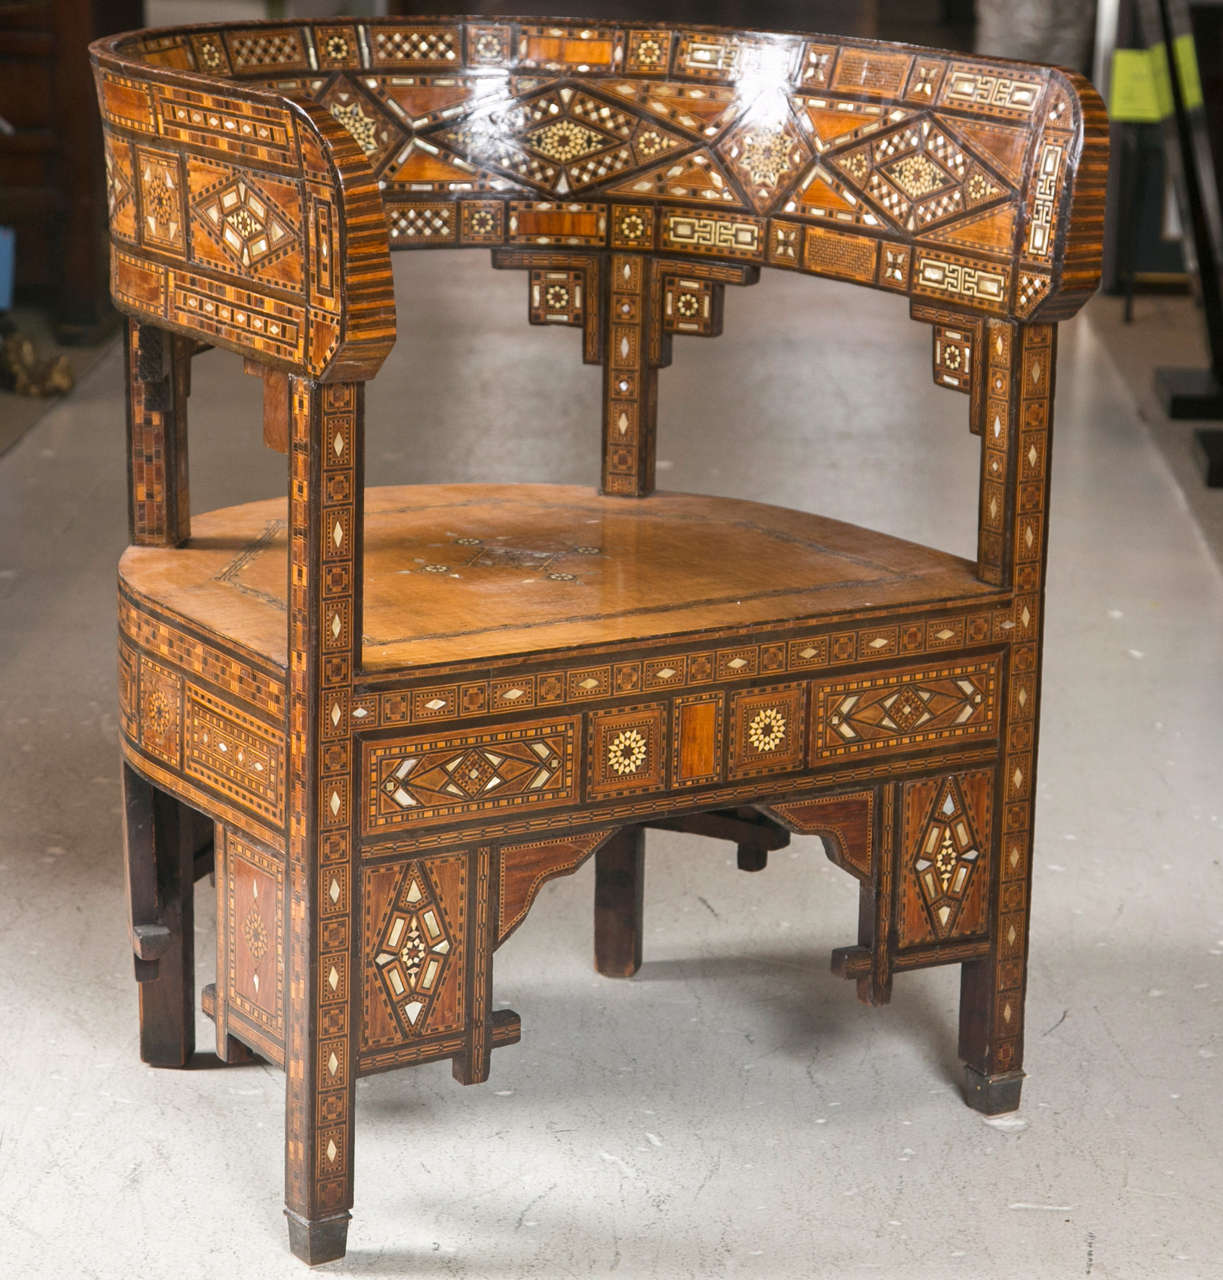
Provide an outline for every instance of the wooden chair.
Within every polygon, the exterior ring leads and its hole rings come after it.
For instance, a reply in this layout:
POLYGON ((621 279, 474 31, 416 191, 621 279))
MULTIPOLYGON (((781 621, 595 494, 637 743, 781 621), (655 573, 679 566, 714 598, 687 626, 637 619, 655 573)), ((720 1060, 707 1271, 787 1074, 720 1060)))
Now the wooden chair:
POLYGON ((215 868, 219 979, 203 995, 224 1061, 255 1053, 287 1069, 287 1209, 292 1250, 312 1264, 343 1255, 352 1197, 354 1084, 359 1075, 444 1058, 464 1084, 486 1079, 492 1049, 519 1040, 519 1016, 491 1006, 493 951, 525 917, 542 883, 596 857, 595 956, 600 973, 626 977, 640 965, 644 828, 696 831, 737 844, 742 869, 758 871, 792 831, 817 834, 862 890, 857 942, 833 952, 833 965, 872 1004, 888 1001, 894 974, 936 964, 962 965, 960 1051, 970 1105, 991 1114, 1019 1105, 1056 329, 1097 286, 1106 160, 1106 117, 1090 85, 1066 71, 856 40, 628 23, 426 19, 187 28, 108 38, 91 49, 105 130, 114 302, 128 314, 131 543, 120 567, 120 687, 130 904, 145 1061, 180 1066, 193 1053, 192 882, 215 868), (976 563, 815 516, 746 502, 653 492, 656 384, 675 335, 717 335, 725 285, 752 283, 764 264, 892 291, 933 331, 934 381, 963 395, 981 456, 976 563), (531 323, 580 327, 584 360, 603 364, 601 490, 496 484, 364 489, 362 392, 395 342, 388 248, 490 247, 495 266, 527 273, 531 323), (189 517, 186 416, 191 355, 206 344, 238 351, 264 380, 264 440, 288 454, 288 497, 189 517), (199 838, 199 814, 215 825, 214 856, 199 838))

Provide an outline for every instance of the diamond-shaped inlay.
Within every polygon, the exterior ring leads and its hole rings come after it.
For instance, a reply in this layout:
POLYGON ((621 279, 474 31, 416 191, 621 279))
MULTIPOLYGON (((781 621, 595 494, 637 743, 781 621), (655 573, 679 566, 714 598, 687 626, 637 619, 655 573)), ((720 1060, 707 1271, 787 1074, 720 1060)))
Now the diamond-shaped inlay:
POLYGON ((278 211, 266 197, 246 181, 238 179, 230 183, 214 194, 206 197, 196 206, 207 225, 243 266, 256 265, 270 254, 295 242, 294 230, 286 217, 278 211))
POLYGON ((487 731, 441 736, 433 740, 390 744, 373 749, 378 786, 369 813, 377 826, 410 809, 413 820, 428 821, 435 814, 462 810, 475 803, 492 802, 491 808, 507 803, 552 802, 557 792, 572 785, 572 731, 568 724, 534 726, 509 734, 487 731))
POLYGON ((783 98, 778 94, 768 93, 757 102, 739 125, 733 129, 718 146, 717 150, 737 176, 757 209, 762 212, 771 205, 796 178, 810 156, 810 151, 790 117, 783 98))
POLYGON ((885 700, 889 719, 899 730, 907 732, 931 717, 922 690, 917 685, 909 684, 902 687, 889 702, 885 700))
POLYGON ((399 1015, 401 1028, 408 1036, 424 1029, 425 1021, 422 1016, 439 989, 451 951, 451 942, 434 886, 421 864, 410 864, 399 882, 391 912, 380 934, 373 961, 386 994, 399 1015))
POLYGON ((338 989, 339 979, 339 974, 337 969, 333 964, 327 976, 327 981, 330 988, 334 992, 338 989))
POLYGON ((339 1067, 339 1059, 333 1050, 328 1058, 328 1070, 331 1075, 335 1076, 339 1067))
POLYGON ((326 1148, 326 1152, 329 1162, 334 1162, 338 1153, 338 1149, 334 1139, 330 1139, 326 1148))
POLYGON ((893 182, 911 199, 919 199, 950 185, 953 179, 922 152, 904 157, 884 169, 893 182))
POLYGON ((937 792, 911 865, 936 936, 945 938, 952 930, 962 907, 967 889, 980 857, 980 853, 973 823, 957 781, 948 777, 937 792))
POLYGON ((473 797, 498 785, 503 781, 497 773, 497 766, 503 758, 491 752, 474 749, 455 759, 453 766, 447 766, 457 787, 468 795, 473 797))
POLYGON ((526 143, 540 154, 559 163, 568 164, 599 151, 610 144, 611 140, 605 136, 571 120, 565 119, 552 122, 532 131, 525 136, 526 143))
POLYGON ((338 903, 341 896, 341 889, 337 878, 333 876, 329 885, 328 894, 334 904, 338 903))

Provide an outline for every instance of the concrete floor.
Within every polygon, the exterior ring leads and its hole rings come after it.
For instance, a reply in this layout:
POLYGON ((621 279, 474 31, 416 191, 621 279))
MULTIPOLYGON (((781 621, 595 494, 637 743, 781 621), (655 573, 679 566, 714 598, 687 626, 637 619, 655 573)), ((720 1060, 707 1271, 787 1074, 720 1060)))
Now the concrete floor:
MULTIPOLYGON (((357 1204, 341 1275, 494 1277, 1069 1277, 1217 1277, 1223 1273, 1223 840, 1218 779, 1223 695, 1223 579, 1091 322, 1066 325, 1061 371, 1024 1108, 991 1122, 962 1106, 953 1083, 957 975, 949 969, 901 976, 890 1008, 870 1011, 827 968, 828 949, 854 940, 857 887, 802 839, 757 877, 735 872, 724 848, 686 836, 650 835, 646 966, 632 983, 599 979, 590 968, 591 867, 545 887, 528 923, 497 956, 496 995, 523 1015, 522 1045, 497 1051, 489 1084, 461 1090, 443 1064, 371 1078, 358 1085, 357 1204)), ((269 1067, 155 1072, 139 1064, 119 852, 112 570, 125 538, 120 352, 115 349, 0 462, 0 816, 0 867, 7 911, 0 939, 0 1079, 0 1276, 9 1277, 301 1277, 287 1250, 281 1203, 283 1077, 269 1067)), ((757 288, 728 291, 724 338, 675 342, 676 365, 662 375, 661 453, 665 485, 803 506, 967 553, 974 544, 977 460, 961 397, 930 385, 928 329, 906 322, 902 301, 770 272, 757 288)), ((388 482, 504 477, 594 482, 599 370, 580 365, 576 331, 527 328, 525 276, 490 272, 483 254, 400 256, 401 344, 370 396, 369 479, 388 482)), ((196 510, 282 491, 284 460, 259 445, 258 387, 232 356, 200 357, 192 422, 192 492, 196 510)), ((200 983, 211 980, 211 908, 200 886, 200 983)))

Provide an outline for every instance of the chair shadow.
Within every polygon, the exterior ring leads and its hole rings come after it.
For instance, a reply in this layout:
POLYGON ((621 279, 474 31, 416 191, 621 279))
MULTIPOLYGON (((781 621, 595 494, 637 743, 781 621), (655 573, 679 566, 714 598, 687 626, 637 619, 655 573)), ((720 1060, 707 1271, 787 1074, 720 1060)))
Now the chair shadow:
POLYGON ((812 950, 805 957, 792 951, 756 951, 739 956, 691 957, 645 962, 631 982, 652 983, 705 983, 717 987, 717 998, 728 1007, 738 1003, 760 1006, 760 1001, 747 991, 742 977, 754 969, 775 969, 802 975, 801 980, 777 984, 777 994, 766 1002, 776 1015, 777 1033, 785 1036, 784 1051, 797 1058, 806 1056, 801 1046, 811 1043, 860 1042, 863 1024, 874 1019, 901 1017, 905 1034, 921 1052, 925 1063, 943 1076, 948 1083, 959 1083, 959 1061, 957 1051, 958 1022, 955 1015, 940 1007, 917 973, 897 975, 890 1004, 875 1008, 858 1001, 854 984, 831 973, 827 951, 812 950))

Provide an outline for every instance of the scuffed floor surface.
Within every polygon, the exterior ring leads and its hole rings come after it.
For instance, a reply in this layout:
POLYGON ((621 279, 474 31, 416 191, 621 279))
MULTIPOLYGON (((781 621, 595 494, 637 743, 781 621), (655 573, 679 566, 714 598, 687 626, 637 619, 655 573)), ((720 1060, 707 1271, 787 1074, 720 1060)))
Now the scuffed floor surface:
MULTIPOLYGON (((647 864, 647 964, 628 984, 599 979, 590 968, 592 868, 546 887, 526 924, 497 956, 496 997, 523 1015, 523 1044, 497 1051, 489 1084, 462 1090, 443 1064, 371 1078, 358 1085, 357 1204, 341 1275, 442 1277, 999 1277, 1217 1277, 1223 1274, 1223 856, 1220 729, 1223 713, 1223 583, 1087 318, 1066 327, 1061 371, 1024 1108, 991 1124, 960 1104, 953 1082, 957 974, 949 969, 899 977, 892 1006, 870 1011, 828 969, 829 949, 855 940, 856 886, 810 841, 797 841, 760 876, 738 874, 723 845, 652 833, 647 864)), ((281 1219, 283 1079, 266 1067, 155 1073, 139 1064, 119 853, 112 571, 125 537, 121 355, 116 349, 0 463, 1 950, 0 1275, 24 1277, 300 1277, 281 1219)), ((729 494, 817 510, 964 553, 974 546, 977 453, 962 397, 930 386, 928 329, 906 321, 902 302, 775 273, 751 290, 727 290, 725 338, 679 341, 661 384, 661 479, 669 488, 729 494)), ((580 366, 576 332, 527 328, 524 278, 491 272, 483 255, 434 254, 400 261, 400 346, 370 396, 369 477, 385 483, 512 478, 594 483, 599 370, 580 366)), ((200 357, 192 422, 192 496, 197 510, 283 492, 283 460, 259 445, 258 388, 231 356, 200 357)), ((199 982, 211 980, 211 910, 200 886, 199 982)))

